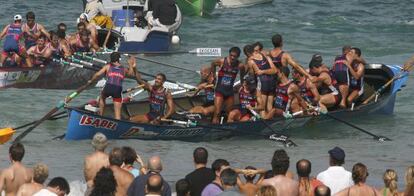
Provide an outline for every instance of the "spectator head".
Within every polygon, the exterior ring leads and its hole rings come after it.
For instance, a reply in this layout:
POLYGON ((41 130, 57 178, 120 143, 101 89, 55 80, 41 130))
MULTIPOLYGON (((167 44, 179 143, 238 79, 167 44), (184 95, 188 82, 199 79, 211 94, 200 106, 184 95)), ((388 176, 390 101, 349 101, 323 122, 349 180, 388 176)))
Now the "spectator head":
POLYGON ((222 159, 218 159, 213 162, 211 167, 212 169, 215 173, 216 177, 220 177, 220 175, 221 171, 230 166, 229 162, 226 160, 222 159))
POLYGON ((25 149, 23 145, 24 144, 18 143, 13 143, 9 148, 9 155, 11 160, 14 161, 21 162, 23 158, 25 153, 25 149))
POLYGON ((122 155, 122 150, 118 147, 114 147, 116 148, 113 148, 109 155, 109 161, 110 165, 112 165, 116 166, 121 167, 122 163, 123 165, 124 159, 122 155))
POLYGON ((45 182, 49 175, 48 168, 48 166, 44 164, 40 163, 38 164, 36 164, 33 168, 33 181, 39 184, 43 184, 45 182))
POLYGON ((324 185, 320 185, 316 187, 314 191, 314 196, 330 196, 331 194, 330 188, 324 185))
POLYGON ((193 157, 195 165, 196 164, 205 164, 203 165, 207 164, 208 156, 208 152, 205 148, 201 147, 199 147, 195 149, 193 153, 193 157))
POLYGON ((269 185, 264 185, 259 188, 257 192, 257 196, 277 196, 277 192, 275 188, 273 186, 269 185))
POLYGON ((161 194, 162 188, 162 184, 163 184, 161 176, 158 174, 153 174, 152 176, 151 174, 147 180, 145 188, 147 194, 161 194))
POLYGON ((272 166, 273 175, 275 176, 278 175, 285 175, 289 167, 290 162, 289 161, 289 157, 286 152, 286 151, 282 149, 280 150, 276 150, 274 153, 271 164, 272 166))
POLYGON ((158 156, 152 156, 148 161, 148 168, 151 172, 160 173, 163 169, 161 158, 158 156))
POLYGON ((311 172, 311 162, 309 160, 303 159, 301 160, 300 160, 296 163, 296 167, 297 173, 299 177, 309 177, 309 176, 311 172))
POLYGON ((136 151, 130 147, 126 146, 124 146, 123 148, 122 146, 121 152, 122 150, 122 155, 124 159, 124 161, 123 162, 128 165, 133 165, 137 157, 136 151))
POLYGON ((355 184, 362 183, 360 182, 365 183, 366 179, 367 178, 369 174, 368 173, 367 168, 364 164, 360 163, 357 163, 353 166, 352 171, 352 178, 355 184))
POLYGON ((397 174, 394 170, 390 169, 387 169, 384 174, 383 177, 383 179, 385 187, 389 189, 391 194, 394 195, 396 195, 398 192, 398 188, 397 184, 398 178, 397 174))
MULTIPOLYGON (((248 182, 252 183, 254 180, 256 176, 257 175, 244 175, 244 179, 245 177, 246 182, 248 182)), ((249 170, 256 170, 256 168, 252 166, 248 166, 244 169, 249 170)))
POLYGON ((237 182, 237 174, 234 170, 230 168, 226 168, 221 172, 220 177, 222 184, 224 187, 229 186, 234 187, 232 186, 236 186, 237 182))
POLYGON ((94 179, 94 185, 90 195, 91 196, 111 195, 115 195, 116 188, 117 184, 112 170, 108 168, 102 167, 97 173, 94 179))
POLYGON ((103 134, 99 132, 94 135, 91 143, 93 147, 96 151, 101 151, 103 152, 106 148, 108 146, 108 142, 107 137, 103 134))
POLYGON ((62 196, 66 195, 70 193, 70 188, 68 183, 66 179, 62 177, 55 177, 49 182, 47 186, 54 189, 54 191, 58 196, 62 196))
POLYGON ((189 182, 185 179, 181 179, 177 181, 175 185, 177 194, 177 196, 188 196, 190 192, 190 186, 189 182))
POLYGON ((243 51, 246 57, 250 57, 253 53, 254 51, 254 47, 251 45, 245 45, 243 49, 243 51))
POLYGON ((344 150, 339 147, 334 147, 334 148, 328 151, 328 152, 330 156, 330 165, 333 166, 340 166, 344 164, 345 158, 345 154, 344 150))
POLYGON ((282 47, 283 45, 283 40, 281 35, 279 34, 275 34, 277 35, 272 36, 272 43, 274 47, 275 48, 282 47))

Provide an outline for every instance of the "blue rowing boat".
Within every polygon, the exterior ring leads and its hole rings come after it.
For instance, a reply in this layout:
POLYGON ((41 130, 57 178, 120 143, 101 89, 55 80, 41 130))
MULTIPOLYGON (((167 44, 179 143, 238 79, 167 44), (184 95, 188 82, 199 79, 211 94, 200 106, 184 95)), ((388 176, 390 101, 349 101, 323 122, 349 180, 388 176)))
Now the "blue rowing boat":
MULTIPOLYGON (((95 133, 100 132, 104 134, 110 139, 131 139, 154 140, 170 140, 199 141, 214 140, 233 136, 254 135, 270 135, 274 132, 266 127, 264 123, 260 121, 239 122, 218 124, 211 124, 208 119, 192 114, 177 114, 176 118, 182 120, 178 123, 159 125, 133 123, 126 120, 116 120, 112 118, 113 114, 113 106, 109 103, 106 107, 106 115, 100 116, 95 113, 79 107, 68 107, 69 114, 69 118, 65 140, 74 140, 91 139, 95 133), (189 119, 192 121, 197 121, 198 125, 192 125, 192 123, 184 123, 189 119)), ((371 95, 388 81, 396 76, 401 76, 388 87, 384 91, 376 100, 364 105, 360 104, 351 109, 340 109, 329 112, 332 116, 343 119, 351 119, 361 115, 374 114, 392 114, 394 110, 394 106, 397 92, 404 87, 408 78, 408 73, 401 73, 401 67, 397 65, 370 64, 365 67, 365 92, 363 100, 371 95)), ((314 125, 330 119, 324 115, 319 116, 302 116, 289 119, 279 118, 265 121, 276 130, 287 130, 307 126, 310 122, 314 125)), ((122 111, 122 119, 128 119, 131 115, 144 114, 148 111, 148 101, 137 101, 124 104, 122 111)), ((191 99, 185 96, 173 97, 177 108, 184 111, 189 109, 194 105, 202 104, 202 95, 191 99)))

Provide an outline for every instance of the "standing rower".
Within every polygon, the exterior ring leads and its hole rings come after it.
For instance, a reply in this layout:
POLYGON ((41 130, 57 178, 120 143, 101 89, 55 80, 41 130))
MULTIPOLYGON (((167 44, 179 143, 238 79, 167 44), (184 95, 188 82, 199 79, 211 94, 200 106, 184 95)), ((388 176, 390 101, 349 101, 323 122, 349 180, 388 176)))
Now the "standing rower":
POLYGON ((31 11, 26 14, 26 20, 27 20, 25 24, 23 24, 23 28, 22 26, 24 32, 23 36, 25 40, 24 42, 25 44, 25 49, 28 50, 29 50, 30 47, 35 46, 37 42, 36 42, 39 37, 43 34, 44 35, 48 38, 50 38, 50 36, 49 34, 43 26, 43 25, 40 24, 35 22, 35 14, 31 11))
POLYGON ((104 74, 106 74, 107 80, 106 84, 101 93, 99 101, 99 114, 102 115, 104 114, 105 101, 107 97, 112 97, 114 106, 114 115, 115 119, 121 119, 122 94, 122 87, 123 81, 126 75, 134 76, 134 69, 136 66, 136 60, 134 57, 130 57, 128 61, 129 66, 127 71, 120 63, 120 53, 116 52, 112 52, 110 56, 110 63, 106 65, 93 76, 88 82, 89 84, 95 81, 104 74))
MULTIPOLYGON (((364 73, 365 67, 364 69, 364 64, 358 61, 359 60, 355 60, 351 63, 353 64, 347 68, 349 68, 350 80, 350 84, 349 89, 350 87, 350 93, 347 99, 347 104, 350 105, 361 96, 364 92, 364 73)), ((359 58, 361 57, 361 50, 358 48, 352 48, 351 51, 353 53, 359 58)))
POLYGON ((342 55, 337 56, 334 60, 334 64, 331 70, 334 77, 337 82, 337 84, 339 91, 341 95, 341 99, 338 105, 342 108, 346 108, 346 99, 348 95, 349 91, 349 78, 348 67, 350 67, 352 62, 354 59, 353 54, 351 51, 351 47, 349 46, 344 46, 342 49, 342 55))
POLYGON ((38 67, 42 67, 46 66, 49 61, 51 60, 52 54, 52 50, 48 47, 46 45, 46 41, 47 39, 45 35, 40 35, 40 36, 37 40, 37 45, 31 47, 27 52, 29 58, 26 58, 26 63, 28 67, 34 67, 32 66, 38 67))
POLYGON ((239 91, 239 104, 236 109, 233 109, 229 114, 227 122, 242 121, 246 121, 250 120, 253 115, 251 112, 253 110, 260 110, 264 109, 264 104, 261 96, 260 91, 257 90, 257 85, 256 80, 257 79, 252 76, 248 75, 245 75, 242 85, 242 86, 239 91))
POLYGON ((145 114, 132 116, 130 119, 132 122, 141 123, 145 123, 160 124, 161 121, 167 119, 173 115, 175 111, 175 107, 172 96, 169 90, 164 87, 163 85, 166 80, 166 76, 160 72, 155 76, 154 85, 151 85, 147 82, 141 79, 141 75, 135 70, 135 75, 138 82, 144 85, 143 88, 149 92, 149 112, 145 114), (166 106, 168 108, 166 111, 166 106))
MULTIPOLYGON (((240 55, 240 48, 236 47, 232 47, 229 51, 229 56, 224 58, 213 61, 211 65, 212 71, 214 74, 217 66, 219 67, 217 83, 215 89, 215 99, 214 103, 215 107, 214 113, 212 121, 214 123, 219 123, 219 116, 222 110, 223 104, 226 112, 229 113, 234 103, 234 92, 233 87, 236 77, 240 69, 244 74, 244 66, 238 59, 240 55)), ((242 72, 240 75, 242 79, 242 75, 242 72)))
POLYGON ((207 116, 213 113, 215 108, 214 105, 215 93, 214 89, 215 81, 215 76, 212 72, 210 66, 203 66, 200 73, 201 77, 201 83, 197 86, 197 90, 195 94, 193 95, 196 95, 200 90, 204 90, 205 97, 204 102, 202 106, 196 106, 189 110, 190 113, 199 113, 204 115, 207 116))
POLYGON ((22 16, 20 15, 15 15, 14 17, 14 21, 13 23, 6 26, 2 31, 0 35, 0 40, 4 38, 5 36, 5 39, 3 47, 3 51, 1 56, 1 60, 0 64, 4 64, 5 60, 10 58, 10 55, 14 53, 14 54, 18 54, 20 56, 24 53, 23 48, 20 44, 19 42, 21 38, 22 33, 23 33, 21 20, 22 22, 22 16))

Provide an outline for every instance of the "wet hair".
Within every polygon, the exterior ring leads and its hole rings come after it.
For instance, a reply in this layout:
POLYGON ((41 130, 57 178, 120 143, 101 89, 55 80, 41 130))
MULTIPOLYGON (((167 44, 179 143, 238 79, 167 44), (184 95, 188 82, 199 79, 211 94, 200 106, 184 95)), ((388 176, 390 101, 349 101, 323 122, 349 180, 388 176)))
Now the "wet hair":
POLYGON ((275 187, 274 187, 271 185, 263 185, 265 186, 261 186, 257 191, 257 194, 255 195, 260 196, 275 196, 277 195, 277 191, 276 191, 275 187))
POLYGON ((353 47, 352 50, 354 50, 356 55, 359 57, 362 55, 361 49, 356 47, 353 47))
POLYGON ((251 45, 245 45, 243 49, 243 51, 246 57, 251 56, 254 51, 254 47, 251 45))
POLYGON ((125 164, 133 165, 137 157, 136 151, 132 148, 127 146, 123 146, 125 147, 122 147, 121 151, 122 151, 123 160, 125 164))
POLYGON ((260 51, 261 50, 263 49, 263 44, 260 42, 256 42, 251 45, 254 47, 254 48, 258 46, 260 51))
POLYGON ((367 168, 364 164, 360 163, 357 163, 353 166, 352 171, 352 178, 355 184, 357 184, 361 182, 365 182, 367 177, 368 177, 368 173, 367 168))
POLYGON ((397 173, 394 171, 396 170, 388 169, 384 172, 383 179, 385 187, 389 189, 391 194, 394 196, 398 196, 398 188, 397 184, 398 178, 397 173))
POLYGON ((92 190, 90 194, 90 196, 114 196, 116 191, 117 183, 112 170, 108 168, 102 167, 96 174, 96 175, 93 181, 94 185, 92 190))
POLYGON ((224 185, 231 186, 235 186, 237 183, 237 174, 233 169, 229 168, 223 170, 220 175, 220 178, 223 184, 224 185))
POLYGON ((35 19, 35 15, 34 12, 30 11, 26 13, 26 19, 35 19))
POLYGON ((281 149, 275 151, 271 162, 272 167, 273 175, 285 175, 289 167, 289 157, 286 152, 285 150, 281 149))
POLYGON ((41 164, 36 164, 33 168, 33 181, 37 183, 42 184, 45 182, 49 175, 49 173, 47 165, 40 163, 41 164))
POLYGON ((229 49, 229 53, 236 53, 237 55, 237 57, 239 57, 241 52, 240 48, 238 47, 233 47, 229 49))
POLYGON ((23 145, 24 144, 18 143, 13 143, 9 148, 9 152, 10 156, 13 161, 20 161, 18 162, 22 161, 23 158, 25 153, 25 149, 23 145))
MULTIPOLYGON (((257 175, 251 176, 244 175, 244 177, 246 180, 246 182, 253 182, 256 176, 257 175)), ((256 168, 252 166, 248 166, 244 169, 256 170, 256 168)))
POLYGON ((120 167, 123 163, 124 160, 122 154, 122 150, 118 147, 114 147, 116 148, 113 148, 109 156, 109 161, 110 165, 115 165, 120 167))
POLYGON ((305 159, 303 159, 299 160, 296 164, 296 167, 297 173, 299 177, 309 177, 309 176, 311 172, 311 163, 310 161, 305 159))
POLYGON ((62 29, 59 29, 59 31, 58 29, 56 33, 57 35, 60 39, 65 39, 66 38, 66 34, 65 31, 62 30, 62 29))
POLYGON ((272 43, 275 48, 283 46, 282 45, 283 40, 281 35, 279 34, 275 34, 277 35, 272 36, 272 43))
POLYGON ((314 190, 314 196, 329 196, 331 195, 331 191, 329 187, 324 185, 321 185, 317 186, 314 190))
POLYGON ((405 190, 404 195, 414 195, 414 165, 412 165, 407 168, 405 176, 406 186, 405 190))
POLYGON ((228 161, 223 159, 216 159, 212 164, 212 166, 211 167, 214 172, 219 172, 222 166, 228 166, 230 165, 228 161))
POLYGON ((119 62, 119 60, 121 56, 119 52, 112 52, 110 55, 110 62, 112 63, 119 62))
POLYGON ((181 179, 177 181, 175 185, 177 194, 177 196, 186 196, 190 190, 190 183, 185 179, 181 179))
POLYGON ((342 48, 342 53, 344 54, 352 49, 353 48, 349 45, 344 45, 342 48))
POLYGON ((62 29, 60 28, 63 27, 64 27, 66 31, 67 25, 64 23, 59 23, 57 26, 58 30, 62 29))
POLYGON ((70 192, 70 187, 66 179, 62 177, 56 177, 54 178, 49 182, 47 186, 49 187, 56 188, 58 187, 59 189, 67 194, 71 193, 70 192))
POLYGON ((161 176, 158 174, 153 174, 149 176, 147 180, 146 185, 147 192, 161 192, 162 188, 163 181, 161 176), (159 180, 157 179, 153 179, 155 178, 159 178, 159 180))
POLYGON ((197 164, 206 164, 208 159, 208 152, 205 148, 201 147, 199 147, 195 149, 193 153, 194 162, 197 164))
POLYGON ((155 75, 157 76, 161 76, 163 80, 164 83, 167 79, 166 76, 166 75, 162 73, 159 73, 155 75))

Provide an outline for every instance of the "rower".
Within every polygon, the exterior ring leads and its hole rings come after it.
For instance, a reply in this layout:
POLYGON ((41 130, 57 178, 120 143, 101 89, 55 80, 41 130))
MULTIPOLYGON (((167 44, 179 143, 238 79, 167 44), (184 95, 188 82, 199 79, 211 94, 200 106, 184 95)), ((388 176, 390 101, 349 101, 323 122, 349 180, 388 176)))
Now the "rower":
MULTIPOLYGON (((364 73, 365 67, 364 69, 364 64, 357 60, 352 61, 352 67, 349 67, 350 80, 350 84, 349 89, 350 87, 350 93, 347 99, 347 102, 348 106, 350 105, 363 95, 364 91, 364 73)), ((358 58, 361 58, 361 50, 358 48, 355 48, 355 47, 351 49, 351 52, 355 54, 358 58)))
MULTIPOLYGON (((273 103, 273 107, 270 111, 266 112, 263 116, 264 119, 270 119, 277 116, 285 116, 286 118, 289 116, 291 107, 296 107, 291 104, 292 99, 297 99, 300 104, 302 108, 306 108, 306 104, 302 98, 300 94, 300 90, 298 86, 292 81, 288 79, 288 73, 289 75, 288 69, 284 69, 284 67, 278 66, 277 69, 277 77, 280 82, 276 85, 275 92, 275 98, 273 103)), ((299 108, 292 108, 293 111, 299 111, 299 108)))
POLYGON ((268 53, 267 51, 263 50, 263 44, 260 42, 256 42, 251 45, 254 47, 254 51, 259 52, 262 54, 266 56, 268 53))
POLYGON ((120 53, 116 52, 112 52, 110 56, 110 63, 101 68, 88 82, 88 85, 95 81, 104 74, 106 74, 107 80, 105 86, 102 91, 100 96, 99 103, 99 115, 104 115, 105 101, 107 97, 112 97, 113 101, 114 109, 114 118, 120 120, 121 118, 122 96, 122 86, 125 75, 134 76, 134 69, 136 66, 136 59, 133 57, 129 57, 128 62, 129 66, 127 71, 120 63, 120 53))
POLYGON ((242 86, 239 91, 239 105, 229 113, 228 119, 227 122, 243 121, 247 121, 250 120, 253 115, 251 112, 253 110, 257 111, 258 110, 262 110, 264 109, 264 105, 261 100, 262 100, 260 93, 260 91, 256 90, 257 88, 256 78, 252 76, 248 75, 245 75, 242 85, 242 86))
POLYGON ((86 27, 86 28, 91 34, 91 38, 96 42, 94 43, 98 43, 98 34, 97 29, 95 25, 95 24, 90 23, 90 18, 89 20, 88 14, 84 13, 82 13, 79 17, 78 23, 84 23, 86 27))
POLYGON ((8 51, 7 56, 3 57, 3 62, 2 66, 5 67, 17 67, 21 66, 22 60, 22 58, 14 52, 9 52, 8 51))
POLYGON ((113 25, 111 18, 108 15, 106 9, 105 9, 103 4, 102 1, 98 0, 88 0, 86 5, 85 8, 85 13, 88 14, 91 23, 93 23, 102 28, 112 29, 113 25))
POLYGON ((65 32, 62 30, 58 30, 56 34, 58 38, 58 42, 62 57, 66 59, 72 55, 72 52, 69 46, 65 32))
POLYGON ((0 35, 0 40, 4 38, 5 36, 5 39, 3 47, 3 51, 1 56, 1 60, 0 64, 4 64, 5 60, 10 57, 10 54, 14 54, 23 55, 25 52, 23 48, 19 43, 19 41, 23 32, 22 27, 22 16, 20 15, 15 15, 14 17, 14 21, 13 23, 6 26, 2 31, 0 35))
POLYGON ((308 78, 312 80, 313 80, 313 77, 299 64, 295 61, 291 55, 282 49, 283 45, 283 40, 281 34, 277 34, 272 37, 272 43, 274 47, 269 53, 269 55, 271 58, 273 62, 276 67, 282 67, 283 71, 283 72, 288 73, 290 72, 288 65, 292 66, 295 69, 308 78))
POLYGON ((210 66, 204 66, 203 68, 202 66, 200 73, 201 77, 201 81, 199 85, 197 87, 197 91, 193 94, 196 95, 200 90, 204 90, 205 98, 204 97, 204 102, 202 106, 196 106, 189 110, 190 113, 197 113, 202 114, 206 116, 213 114, 215 109, 214 104, 214 97, 215 74, 212 73, 211 68, 210 66))
POLYGON ((37 45, 31 47, 27 52, 29 58, 26 58, 26 63, 28 67, 34 67, 32 66, 39 67, 44 67, 50 61, 52 56, 52 52, 50 48, 46 46, 46 41, 47 39, 45 35, 40 35, 37 40, 37 45))
MULTIPOLYGON (((318 91, 317 86, 313 83, 307 78, 297 71, 293 69, 292 75, 294 80, 296 84, 299 88, 301 92, 301 96, 304 100, 305 101, 314 106, 316 106, 320 99, 320 95, 318 91)), ((297 100, 298 99, 293 99, 292 102, 292 109, 295 108, 299 108, 299 104, 297 100)), ((298 111, 292 110, 293 114, 294 113, 298 111)), ((307 108, 302 108, 305 109, 307 108)))
POLYGON ((346 99, 348 95, 349 91, 349 78, 348 67, 350 67, 355 55, 351 52, 351 47, 349 46, 344 46, 342 49, 342 55, 337 56, 334 60, 334 64, 331 70, 333 71, 331 71, 337 82, 337 84, 339 91, 341 95, 341 99, 339 105, 339 107, 344 108, 346 108, 346 99))
POLYGON ((149 95, 149 112, 145 114, 132 116, 129 120, 136 123, 143 123, 160 124, 164 120, 170 118, 175 112, 175 107, 174 103, 173 98, 170 91, 163 86, 164 82, 166 81, 166 77, 163 73, 159 73, 155 76, 154 85, 151 85, 147 82, 141 79, 141 75, 135 70, 135 75, 137 80, 139 84, 144 84, 144 89, 148 91, 149 95), (169 108, 166 112, 166 105, 169 108))
POLYGON ((58 36, 54 31, 50 31, 49 33, 51 37, 50 41, 47 45, 48 49, 49 47, 52 53, 52 57, 56 59, 65 58, 69 57, 71 55, 67 45, 65 44, 61 44, 61 40, 58 36))
MULTIPOLYGON (((214 60, 211 65, 212 71, 214 74, 217 67, 219 67, 217 83, 215 89, 215 100, 214 102, 215 108, 212 121, 214 123, 219 123, 219 116, 222 110, 223 104, 226 112, 230 112, 234 103, 234 93, 233 86, 236 78, 239 71, 240 70, 244 71, 244 66, 238 59, 240 55, 240 48, 236 47, 232 47, 229 51, 229 56, 221 59, 214 60)), ((241 72, 240 76, 242 79, 243 75, 241 72)))
POLYGON ((322 112, 326 112, 327 111, 327 107, 332 107, 337 106, 340 102, 341 98, 341 94, 338 91, 335 78, 331 76, 331 73, 327 67, 323 63, 322 55, 316 54, 314 55, 313 55, 309 65, 310 70, 317 75, 316 79, 315 80, 316 82, 321 96, 319 101, 319 105, 322 112))
POLYGON ((35 22, 35 14, 31 11, 26 14, 26 18, 27 22, 24 24, 23 25, 23 34, 25 46, 26 51, 27 50, 29 50, 29 48, 36 45, 37 41, 37 40, 42 34, 46 36, 48 38, 50 38, 50 36, 48 32, 46 30, 43 25, 40 24, 35 22))
POLYGON ((248 63, 253 54, 254 48, 253 46, 248 44, 249 45, 245 45, 243 49, 243 53, 245 54, 246 58, 244 63, 245 67, 244 69, 246 70, 245 72, 250 75, 255 76, 254 70, 253 67, 249 66, 249 64, 248 63))
POLYGON ((76 39, 71 39, 70 43, 69 44, 73 52, 95 52, 99 51, 100 48, 99 47, 94 40, 90 38, 90 32, 86 30, 81 30, 75 38, 76 39))
POLYGON ((276 68, 272 61, 269 57, 264 55, 258 50, 253 50, 255 51, 251 51, 253 55, 251 57, 248 63, 250 68, 251 66, 254 70, 255 74, 257 77, 257 83, 258 81, 257 87, 261 94, 261 98, 264 102, 265 106, 265 111, 269 111, 272 109, 273 105, 274 93, 276 85, 276 68))

